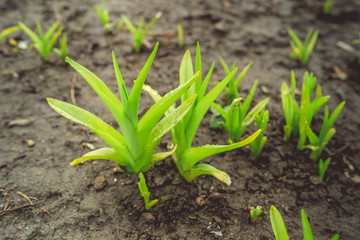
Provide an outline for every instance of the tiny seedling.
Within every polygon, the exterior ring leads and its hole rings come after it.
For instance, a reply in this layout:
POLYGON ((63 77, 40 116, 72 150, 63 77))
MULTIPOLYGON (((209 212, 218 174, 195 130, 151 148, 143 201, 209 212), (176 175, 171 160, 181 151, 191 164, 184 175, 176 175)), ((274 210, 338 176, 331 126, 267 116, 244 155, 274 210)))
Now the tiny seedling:
POLYGON ((150 210, 158 201, 158 199, 155 199, 150 202, 150 194, 147 187, 145 180, 145 178, 142 172, 140 172, 139 175, 140 181, 138 183, 138 187, 144 200, 146 210, 150 210))
POLYGON ((252 223, 256 223, 259 218, 263 212, 263 207, 261 206, 257 206, 256 208, 252 207, 250 207, 250 218, 252 223))
POLYGON ((66 64, 65 60, 67 55, 67 33, 63 33, 62 38, 59 39, 59 43, 60 49, 56 48, 54 48, 54 52, 59 56, 61 60, 63 65, 64 65, 66 64))
POLYGON ((0 43, 2 42, 4 38, 13 33, 20 30, 20 27, 18 26, 14 26, 7 28, 2 31, 1 30, 0 37, 0 43))
POLYGON ((359 39, 353 41, 354 44, 358 44, 359 45, 358 50, 358 64, 360 64, 360 32, 359 34, 359 39))
POLYGON ((178 41, 178 47, 180 48, 182 47, 184 42, 183 29, 181 24, 177 24, 178 41))
POLYGON ((312 151, 310 155, 311 160, 315 163, 320 156, 323 150, 327 144, 331 139, 336 132, 335 128, 332 128, 333 125, 340 113, 345 104, 345 102, 341 102, 336 108, 333 112, 329 118, 329 111, 327 106, 325 107, 324 118, 321 130, 319 136, 316 135, 311 129, 307 123, 307 136, 309 140, 310 144, 305 146, 306 147, 310 148, 312 151))
MULTIPOLYGON (((188 50, 184 55, 180 67, 179 75, 180 85, 182 85, 191 78, 196 78, 195 82, 181 97, 181 102, 185 103, 192 95, 197 94, 196 102, 188 113, 171 131, 172 142, 176 147, 172 156, 179 171, 186 181, 190 182, 201 175, 207 174, 215 177, 229 185, 231 184, 231 180, 228 174, 215 168, 209 164, 202 163, 196 164, 201 160, 209 156, 219 153, 235 149, 246 145, 252 142, 259 134, 260 130, 256 132, 244 140, 230 145, 207 145, 196 147, 192 147, 192 143, 196 132, 203 118, 213 102, 229 82, 234 76, 237 70, 235 69, 212 89, 206 96, 205 92, 214 68, 214 62, 203 81, 202 78, 202 70, 200 46, 198 42, 197 46, 195 70, 196 74, 194 76, 193 66, 191 56, 188 50)), ((161 101, 162 97, 155 91, 146 86, 146 91, 150 93, 155 102, 161 101)), ((170 108, 167 114, 171 114, 174 108, 170 108)))
POLYGON ((256 130, 262 129, 261 130, 261 132, 257 138, 251 143, 250 144, 250 150, 252 154, 253 154, 255 158, 258 158, 267 140, 267 137, 264 136, 267 126, 269 117, 269 112, 267 109, 266 112, 264 107, 263 110, 262 109, 261 113, 257 114, 255 118, 256 124, 256 130))
POLYGON ((103 29, 105 34, 109 34, 110 32, 110 28, 109 15, 108 11, 105 7, 105 5, 103 1, 101 5, 102 6, 94 5, 94 8, 103 26, 103 29))
POLYGON ((131 22, 127 17, 127 16, 123 14, 121 15, 122 19, 126 25, 129 30, 132 34, 134 38, 134 49, 136 53, 140 52, 141 47, 142 43, 148 32, 152 27, 158 20, 161 17, 162 13, 163 12, 159 12, 154 16, 156 17, 152 18, 145 28, 143 28, 144 24, 144 18, 142 17, 141 16, 137 30, 131 22))
POLYGON ((222 108, 219 104, 213 103, 213 107, 219 112, 224 119, 224 122, 222 123, 227 131, 229 132, 229 137, 228 142, 231 143, 238 142, 241 138, 246 127, 250 125, 254 121, 257 114, 261 112, 268 102, 270 98, 267 98, 261 101, 248 113, 247 113, 255 93, 258 81, 256 80, 253 85, 244 103, 241 105, 241 98, 234 99, 229 107, 222 108))
POLYGON ((69 165, 76 165, 85 161, 99 159, 111 160, 117 163, 127 171, 131 173, 146 172, 157 162, 172 154, 176 147, 171 151, 152 154, 164 134, 174 127, 191 108, 195 100, 196 96, 190 96, 189 99, 169 114, 163 118, 162 117, 167 110, 196 79, 197 75, 185 82, 176 89, 167 94, 150 108, 138 123, 138 110, 141 91, 146 78, 147 74, 151 67, 158 48, 158 42, 152 53, 135 81, 130 94, 127 91, 114 52, 112 55, 114 68, 121 98, 121 102, 97 76, 84 67, 67 57, 66 60, 88 83, 95 91, 104 102, 114 116, 121 130, 121 134, 112 127, 93 114, 83 109, 73 105, 56 99, 48 98, 47 100, 50 106, 57 112, 66 118, 83 125, 89 128, 106 141, 112 148, 107 147, 94 150, 77 159, 73 160, 69 165))
POLYGON ((326 0, 323 6, 323 12, 324 14, 328 14, 330 11, 333 4, 333 1, 331 0, 326 0))
MULTIPOLYGON (((238 88, 243 79, 245 75, 248 71, 252 65, 253 62, 250 62, 242 71, 235 80, 234 77, 228 84, 228 85, 225 89, 226 93, 224 96, 227 105, 230 105, 233 101, 234 99, 239 98, 239 95, 238 88)), ((235 70, 236 64, 234 61, 233 63, 230 70, 229 68, 225 62, 222 57, 220 57, 220 61, 222 65, 224 71, 227 76, 231 71, 235 70)))
POLYGON ((291 71, 291 93, 288 86, 286 83, 282 83, 281 90, 281 96, 286 125, 284 127, 284 133, 285 131, 284 139, 285 143, 289 141, 291 135, 299 136, 297 147, 298 150, 302 150, 304 146, 307 136, 307 125, 311 125, 312 120, 316 113, 319 111, 320 107, 326 103, 331 96, 322 96, 321 86, 317 84, 315 101, 311 101, 311 95, 315 87, 316 83, 316 79, 312 73, 305 72, 303 79, 300 108, 295 98, 296 81, 294 71, 291 71))
POLYGON ((290 45, 292 49, 292 52, 291 57, 294 59, 299 58, 302 65, 306 64, 311 53, 312 52, 317 40, 319 32, 318 30, 315 31, 311 28, 308 32, 305 40, 303 44, 293 30, 290 27, 287 29, 289 34, 292 39, 290 42, 290 45))
POLYGON ((320 159, 319 164, 319 174, 318 178, 322 181, 323 181, 324 176, 330 163, 331 159, 330 156, 329 159, 328 157, 324 163, 323 159, 320 159))
POLYGON ((59 23, 59 21, 57 21, 50 27, 48 31, 44 34, 40 23, 39 21, 36 21, 38 35, 37 35, 29 28, 24 24, 22 22, 18 22, 19 27, 32 39, 35 45, 35 48, 38 50, 44 61, 47 61, 50 53, 57 39, 60 35, 63 29, 60 26, 58 29, 59 23))
MULTIPOLYGON (((271 206, 270 211, 270 218, 272 227, 276 240, 287 240, 289 239, 285 225, 281 215, 279 211, 273 206, 271 206)), ((309 222, 306 214, 304 210, 302 208, 301 210, 301 215, 303 234, 304 240, 314 240, 313 236, 309 222)), ((338 240, 339 238, 339 234, 335 234, 331 239, 332 240, 338 240)))

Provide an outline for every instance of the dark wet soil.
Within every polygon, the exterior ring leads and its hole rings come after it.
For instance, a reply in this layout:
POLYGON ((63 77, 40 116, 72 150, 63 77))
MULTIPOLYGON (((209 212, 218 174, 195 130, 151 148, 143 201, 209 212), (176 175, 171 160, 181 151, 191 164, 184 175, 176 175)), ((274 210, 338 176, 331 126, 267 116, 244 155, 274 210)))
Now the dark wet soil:
MULTIPOLYGON (((336 1, 329 15, 322 15, 322 1, 271 0, 219 1, 106 1, 111 20, 118 21, 122 12, 137 21, 143 15, 147 21, 159 11, 163 11, 163 16, 154 26, 146 40, 153 46, 159 40, 160 48, 146 82, 163 94, 178 86, 178 70, 183 53, 188 49, 195 56, 196 41, 200 41, 203 59, 203 68, 208 69, 213 61, 217 61, 212 80, 219 80, 225 75, 218 61, 221 55, 229 65, 234 60, 241 69, 250 61, 254 63, 241 85, 241 92, 245 97, 256 78, 261 86, 268 87, 267 95, 258 88, 254 102, 271 96, 268 106, 270 117, 267 133, 268 140, 260 158, 256 160, 250 155, 248 147, 217 155, 203 160, 228 173, 233 180, 229 187, 209 176, 203 176, 190 183, 183 181, 170 157, 159 163, 145 175, 152 198, 161 200, 147 213, 137 186, 138 175, 124 173, 113 173, 116 164, 106 161, 95 161, 74 167, 69 166, 69 162, 89 151, 89 146, 102 147, 107 145, 88 129, 61 117, 48 106, 45 97, 51 97, 71 102, 70 90, 73 83, 77 105, 94 113, 115 126, 115 120, 94 92, 72 68, 62 66, 56 55, 52 54, 48 63, 43 63, 35 49, 15 51, 5 40, 0 46, 1 66, 0 107, 0 239, 274 239, 268 213, 255 224, 250 224, 248 206, 262 205, 267 209, 273 204, 281 211, 291 239, 302 239, 300 208, 304 209, 309 217, 315 239, 329 239, 336 233, 340 233, 341 239, 360 239, 360 183, 359 137, 360 115, 358 105, 360 101, 359 89, 360 67, 352 41, 357 38, 360 30, 360 2, 355 0, 336 1), (331 112, 341 100, 346 100, 346 106, 335 124, 337 132, 321 156, 325 159, 330 156, 332 160, 327 173, 328 181, 316 182, 317 165, 310 162, 307 151, 297 152, 295 139, 286 144, 282 140, 284 120, 280 96, 281 82, 290 83, 290 69, 295 71, 299 87, 304 70, 313 71, 325 94, 330 95, 329 107, 331 112), (318 42, 306 67, 290 58, 289 36, 285 30, 289 25, 303 39, 310 26, 320 30, 318 42), (179 22, 183 25, 185 44, 183 48, 177 48, 176 26, 179 22), (339 46, 339 42, 352 46, 354 50, 347 51, 339 46), (345 78, 336 71, 336 67, 347 74, 345 78), (34 141, 34 146, 28 147, 28 140, 34 141)), ((34 29, 36 18, 48 28, 56 19, 61 20, 65 30, 69 32, 68 55, 94 72, 116 93, 117 89, 110 51, 115 50, 127 86, 131 86, 151 50, 145 48, 137 55, 132 50, 132 36, 127 30, 115 31, 105 36, 92 5, 97 1, 4 1, 0 3, 0 29, 14 25, 20 20, 34 29)), ((200 145, 208 143, 226 144, 227 133, 209 130, 210 112, 205 118, 196 135, 195 144, 200 145)), ((142 115, 153 102, 147 94, 143 94, 139 111, 142 115)), ((18 41, 29 40, 25 34, 19 32, 10 36, 18 41)), ((165 135, 157 151, 164 150, 171 137, 165 135)), ((314 123, 319 132, 322 117, 320 112, 314 123)))

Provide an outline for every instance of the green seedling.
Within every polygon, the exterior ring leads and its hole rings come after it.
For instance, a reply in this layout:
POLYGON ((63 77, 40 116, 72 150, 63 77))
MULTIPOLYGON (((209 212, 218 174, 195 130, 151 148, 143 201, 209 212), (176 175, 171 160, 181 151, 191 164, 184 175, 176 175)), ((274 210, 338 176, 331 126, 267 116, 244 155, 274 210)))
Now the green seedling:
POLYGON ((294 59, 299 58, 302 65, 306 64, 311 53, 312 52, 317 40, 319 32, 318 30, 315 31, 311 28, 308 32, 305 40, 303 44, 291 28, 287 28, 289 34, 292 39, 290 42, 290 45, 292 49, 292 52, 291 57, 294 59))
POLYGON ((256 130, 262 129, 261 130, 261 132, 257 138, 251 143, 250 144, 250 150, 252 154, 253 154, 255 158, 258 158, 267 140, 267 137, 264 136, 264 134, 266 130, 268 122, 269 115, 269 111, 267 109, 266 112, 264 107, 263 110, 262 109, 261 113, 257 114, 255 118, 256 124, 256 130))
POLYGON ((333 1, 331 0, 326 0, 323 6, 323 12, 324 14, 328 14, 330 11, 333 4, 333 1))
POLYGON ((263 212, 263 207, 261 206, 257 206, 256 208, 252 207, 250 207, 250 218, 252 223, 256 223, 256 222, 259 218, 263 212))
POLYGON ((234 99, 230 106, 223 108, 219 105, 213 102, 213 107, 220 113, 224 120, 223 124, 225 128, 229 133, 229 137, 228 142, 231 143, 238 142, 241 138, 246 127, 250 125, 254 121, 257 114, 261 112, 268 102, 270 98, 267 98, 258 103, 254 108, 253 107, 249 113, 248 110, 251 103, 256 90, 257 85, 258 81, 256 80, 253 85, 244 103, 241 105, 241 98, 234 99))
MULTIPOLYGON (((176 165, 180 173, 186 181, 190 182, 201 175, 207 174, 215 177, 229 185, 232 184, 229 175, 224 172, 217 169, 209 164, 202 163, 196 164, 201 160, 209 156, 219 153, 235 149, 246 145, 253 141, 259 134, 260 130, 244 140, 230 145, 206 145, 198 147, 192 147, 192 143, 196 132, 203 118, 213 102, 229 82, 234 76, 237 70, 235 69, 212 89, 206 96, 205 92, 214 68, 214 62, 203 81, 202 78, 202 70, 200 46, 198 42, 197 46, 195 70, 196 74, 194 76, 193 66, 191 56, 188 50, 184 55, 180 67, 179 75, 180 85, 184 85, 190 78, 196 78, 195 82, 181 97, 181 102, 184 103, 195 94, 197 94, 196 101, 192 108, 182 120, 171 130, 171 134, 173 145, 177 147, 172 155, 176 165)), ((161 101, 162 97, 155 91, 148 87, 144 88, 149 93, 155 102, 161 101)), ((174 108, 170 108, 167 114, 171 114, 174 108)))
POLYGON ((318 178, 322 181, 323 181, 324 176, 330 163, 331 159, 330 156, 329 159, 328 157, 324 163, 323 159, 320 159, 319 164, 319 174, 318 178))
POLYGON ((128 172, 133 173, 146 172, 157 162, 172 154, 176 147, 171 152, 163 152, 152 154, 164 134, 174 127, 191 108, 195 100, 196 96, 192 96, 170 114, 162 118, 165 112, 186 90, 196 79, 198 75, 191 78, 176 89, 168 93, 150 108, 138 123, 138 110, 141 91, 148 72, 152 64, 158 48, 158 42, 152 53, 135 81, 130 94, 127 92, 114 52, 112 55, 115 72, 119 89, 121 101, 117 98, 101 80, 89 70, 67 57, 66 60, 88 83, 95 91, 104 102, 114 116, 121 130, 121 134, 112 127, 93 114, 85 110, 74 105, 50 98, 47 99, 50 106, 57 112, 66 118, 83 125, 89 128, 106 141, 111 147, 107 147, 94 150, 77 159, 73 160, 69 165, 76 165, 85 161, 97 159, 103 159, 112 161, 117 163, 128 172))
MULTIPOLYGON (((270 218, 272 227, 276 240, 287 240, 289 239, 285 225, 281 215, 279 211, 273 206, 271 206, 270 211, 270 218)), ((302 208, 301 210, 301 216, 303 232, 304 240, 314 240, 313 236, 309 222, 306 214, 304 210, 302 208)), ((331 239, 332 240, 338 240, 339 238, 339 234, 335 234, 331 239)))
MULTIPOLYGON (((242 71, 235 80, 234 77, 228 84, 228 85, 225 89, 226 93, 224 96, 225 99, 227 103, 226 104, 228 105, 232 103, 234 99, 241 97, 239 95, 238 88, 243 79, 245 75, 253 64, 253 62, 250 62, 242 71)), ((225 62, 222 57, 220 57, 220 61, 222 65, 224 71, 226 75, 230 75, 228 74, 235 69, 236 65, 236 64, 234 61, 233 63, 230 70, 229 68, 225 62)))
POLYGON ((359 45, 358 50, 358 64, 360 64, 360 32, 359 34, 359 39, 353 41, 354 44, 358 44, 359 45))
POLYGON ((0 37, 0 43, 2 42, 4 38, 13 33, 20 30, 20 27, 18 26, 15 26, 7 28, 2 31, 1 30, 0 37))
POLYGON ((109 34, 110 32, 110 28, 109 15, 108 11, 105 7, 105 5, 103 1, 101 5, 102 6, 93 5, 95 6, 93 6, 103 26, 103 29, 105 34, 109 34))
POLYGON ((134 49, 136 53, 140 52, 141 47, 142 43, 148 32, 152 27, 158 20, 161 17, 162 13, 163 12, 159 12, 154 16, 144 29, 143 25, 144 27, 144 18, 142 17, 141 16, 137 30, 128 18, 123 14, 121 15, 122 19, 126 25, 129 30, 132 34, 134 38, 134 49))
POLYGON ((299 136, 297 147, 298 150, 302 150, 304 146, 307 136, 307 125, 311 125, 312 120, 316 113, 319 111, 320 107, 326 103, 331 96, 322 96, 321 86, 317 84, 315 101, 311 101, 311 95, 315 87, 316 83, 316 79, 313 74, 314 73, 309 74, 305 72, 303 79, 301 99, 300 108, 295 98, 296 81, 294 71, 291 71, 291 93, 288 86, 286 83, 282 83, 281 90, 281 95, 282 103, 286 124, 284 127, 285 136, 284 134, 284 141, 287 142, 289 141, 291 135, 299 136))
POLYGON ((181 24, 177 24, 178 41, 178 47, 180 48, 182 47, 184 42, 183 29, 181 24))
POLYGON ((54 52, 59 56, 61 60, 63 65, 64 65, 66 64, 65 60, 67 55, 67 33, 63 33, 62 38, 59 39, 59 43, 60 49, 56 48, 54 48, 54 52))
POLYGON ((333 125, 340 113, 345 104, 345 102, 341 102, 336 108, 333 112, 329 118, 329 111, 327 106, 325 107, 324 118, 321 130, 319 136, 316 135, 311 129, 307 123, 307 136, 309 140, 310 144, 305 146, 306 147, 310 148, 312 151, 310 155, 311 160, 315 163, 320 156, 323 150, 327 144, 331 139, 336 132, 335 128, 332 128, 333 125))
POLYGON ((47 61, 50 53, 57 39, 60 35, 62 31, 62 27, 59 27, 59 21, 57 21, 50 27, 48 31, 44 34, 40 23, 39 21, 36 21, 38 35, 37 35, 29 28, 24 24, 22 22, 18 22, 19 27, 32 39, 35 45, 35 48, 38 50, 44 61, 47 61))
POLYGON ((138 182, 138 186, 144 200, 146 210, 150 210, 158 201, 158 199, 155 199, 150 202, 150 194, 147 187, 144 176, 142 172, 140 172, 139 175, 140 181, 138 182))

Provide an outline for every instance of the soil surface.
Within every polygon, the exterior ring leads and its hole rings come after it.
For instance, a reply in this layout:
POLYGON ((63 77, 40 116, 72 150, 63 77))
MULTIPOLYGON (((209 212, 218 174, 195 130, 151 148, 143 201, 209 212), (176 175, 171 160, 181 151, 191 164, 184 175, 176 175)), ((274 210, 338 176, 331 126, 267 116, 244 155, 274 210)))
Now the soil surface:
MULTIPOLYGON (((116 53, 128 90, 148 57, 155 42, 160 42, 159 50, 146 82, 163 94, 178 86, 178 69, 185 50, 189 49, 194 59, 197 40, 201 45, 204 69, 208 69, 214 60, 216 63, 212 81, 220 80, 225 76, 218 59, 221 55, 229 65, 235 60, 241 69, 251 60, 254 64, 241 84, 240 92, 245 98, 255 79, 259 79, 259 85, 253 103, 270 96, 267 108, 271 112, 267 133, 268 140, 259 159, 255 160, 247 147, 204 159, 208 163, 228 173, 233 181, 230 187, 210 176, 203 176, 190 183, 185 182, 180 176, 171 158, 159 162, 145 175, 152 198, 158 198, 160 202, 147 212, 137 186, 138 178, 137 174, 113 173, 116 164, 108 161, 92 161, 75 167, 69 166, 70 161, 95 148, 106 146, 93 132, 60 116, 47 105, 46 96, 72 102, 71 88, 74 92, 76 104, 94 113, 116 127, 116 121, 96 94, 72 68, 62 66, 57 56, 52 53, 48 63, 43 62, 35 49, 14 51, 7 38, 0 46, 1 65, 0 108, 1 129, 0 136, 0 239, 274 239, 268 213, 261 217, 256 224, 250 224, 248 206, 262 205, 268 211, 274 204, 282 214, 291 239, 302 239, 300 209, 304 209, 308 215, 315 239, 329 239, 336 233, 340 233, 341 239, 359 239, 360 233, 360 144, 359 129, 360 125, 359 94, 360 66, 357 62, 357 47, 351 43, 360 36, 360 1, 337 0, 329 15, 322 15, 322 1, 301 0, 187 1, 105 1, 111 20, 117 22, 123 12, 136 23, 142 15, 148 21, 160 10, 163 14, 146 39, 151 49, 143 48, 140 54, 135 54, 132 49, 132 35, 126 30, 112 30, 112 34, 104 35, 100 22, 93 7, 98 1, 39 1, 5 0, 0 3, 0 29, 15 25, 19 20, 35 30, 35 20, 40 20, 46 30, 57 19, 61 20, 65 31, 69 32, 68 55, 98 75, 114 92, 118 93, 111 57, 112 49, 116 53), (314 73, 325 95, 331 95, 328 105, 331 112, 341 100, 346 100, 346 105, 334 126, 337 132, 322 154, 322 159, 333 158, 326 174, 328 181, 317 181, 318 167, 310 161, 308 151, 297 151, 294 137, 287 145, 283 141, 283 116, 280 95, 281 82, 290 83, 290 69, 295 71, 300 90, 302 75, 306 70, 314 73), (319 39, 307 65, 303 66, 290 58, 289 37, 285 29, 290 26, 303 40, 308 29, 312 27, 320 30, 319 39), (177 47, 176 26, 179 22, 183 25, 185 44, 181 49, 177 47), (261 91, 259 86, 266 86, 268 93, 261 91), (342 47, 346 43, 351 49, 342 47)), ((227 144, 227 132, 211 131, 208 126, 211 114, 207 113, 196 135, 195 145, 212 144, 227 144)), ((142 96, 139 111, 141 116, 154 103, 145 92, 142 96)), ((24 33, 18 32, 11 35, 16 41, 30 41, 24 33)), ((315 118, 313 128, 319 133, 323 110, 315 118)), ((170 139, 167 134, 156 151, 164 151, 170 139)), ((255 131, 252 125, 246 133, 255 131)))

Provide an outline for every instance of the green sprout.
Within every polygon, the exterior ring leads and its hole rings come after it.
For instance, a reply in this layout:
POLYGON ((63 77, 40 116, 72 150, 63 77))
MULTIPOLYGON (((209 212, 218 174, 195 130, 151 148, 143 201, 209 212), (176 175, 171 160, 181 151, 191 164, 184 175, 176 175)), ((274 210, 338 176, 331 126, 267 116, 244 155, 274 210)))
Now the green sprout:
POLYGON ((141 48, 142 43, 148 32, 152 27, 158 20, 161 17, 162 13, 163 12, 159 12, 154 16, 156 17, 152 18, 145 28, 143 28, 144 24, 144 18, 142 17, 141 16, 137 30, 128 18, 123 14, 121 15, 122 19, 126 25, 129 30, 132 34, 134 38, 134 49, 136 53, 139 53, 141 48))
POLYGON ((358 53, 358 64, 360 64, 360 32, 359 35, 359 39, 353 41, 354 44, 358 44, 359 46, 359 47, 358 50, 359 48, 358 53))
POLYGON ((250 214, 251 222, 254 223, 257 221, 263 212, 263 207, 261 206, 257 206, 256 208, 252 207, 250 207, 250 214))
POLYGON ((13 33, 21 29, 20 28, 19 26, 11 26, 13 27, 9 27, 5 29, 2 32, 1 30, 0 37, 0 43, 2 42, 4 38, 13 33))
POLYGON ((316 162, 323 150, 327 144, 331 139, 336 132, 335 128, 332 128, 333 125, 340 113, 345 104, 345 102, 341 102, 335 109, 329 118, 329 111, 327 105, 325 108, 324 117, 322 127, 319 136, 318 136, 313 132, 309 126, 308 124, 307 127, 307 136, 309 140, 310 144, 305 146, 312 150, 310 157, 314 163, 315 162, 316 162))
POLYGON ((181 24, 177 24, 178 41, 178 47, 180 48, 182 47, 184 42, 183 29, 181 24))
MULTIPOLYGON (((234 99, 239 98, 239 95, 238 88, 243 79, 245 75, 253 64, 253 62, 250 62, 242 71, 235 80, 233 79, 229 82, 227 87, 225 89, 226 93, 224 96, 225 99, 227 103, 226 104, 228 105, 232 103, 234 99)), ((230 70, 222 57, 220 57, 220 61, 226 75, 229 75, 230 71, 232 71, 234 70, 236 66, 236 62, 233 62, 231 69, 230 70)))
POLYGON ((331 0, 326 0, 323 6, 323 12, 324 14, 328 14, 329 13, 331 8, 333 4, 333 1, 331 0))
POLYGON ((292 52, 291 57, 294 59, 299 58, 302 65, 306 64, 311 53, 316 43, 318 37, 319 31, 317 30, 315 31, 311 28, 308 32, 305 40, 303 44, 293 30, 290 27, 287 29, 289 34, 292 39, 290 42, 290 45, 292 49, 292 52))
POLYGON ((219 104, 213 103, 213 107, 219 112, 224 119, 224 122, 222 123, 227 131, 229 132, 229 137, 228 142, 231 143, 238 142, 241 138, 246 127, 250 125, 254 121, 257 114, 261 112, 268 102, 270 98, 267 98, 258 103, 257 105, 248 112, 251 103, 257 86, 258 81, 256 80, 253 85, 244 103, 241 105, 241 98, 234 99, 229 107, 222 108, 219 104))
POLYGON ((48 56, 53 48, 54 45, 57 39, 60 35, 63 29, 60 26, 58 29, 59 23, 59 21, 57 21, 50 27, 48 31, 44 34, 40 23, 39 21, 36 21, 38 35, 37 35, 29 28, 24 24, 22 22, 18 22, 19 27, 32 39, 35 45, 35 48, 38 50, 44 61, 48 61, 48 56))
POLYGON ((267 109, 266 112, 264 107, 263 110, 262 109, 261 113, 257 114, 255 118, 256 124, 256 130, 262 129, 261 130, 261 132, 257 138, 251 143, 250 144, 250 150, 252 154, 253 154, 255 158, 258 158, 267 140, 267 137, 264 136, 264 134, 266 130, 268 122, 269 115, 269 111, 267 109))
POLYGON ((105 7, 105 5, 103 1, 101 5, 102 6, 93 5, 95 6, 93 6, 103 26, 104 32, 105 34, 109 34, 110 32, 110 28, 109 15, 108 11, 105 7))
MULTIPOLYGON (((270 211, 270 218, 272 227, 276 240, 287 240, 289 239, 285 225, 281 215, 279 211, 273 206, 271 206, 270 211)), ((306 214, 304 210, 302 208, 301 210, 301 216, 303 232, 304 240, 314 240, 313 236, 309 222, 306 214)), ((339 234, 335 234, 331 239, 332 240, 338 240, 339 238, 339 234)))
POLYGON ((158 48, 158 42, 152 53, 135 81, 130 94, 127 91, 114 52, 112 54, 113 62, 120 94, 121 102, 97 76, 84 67, 67 57, 66 60, 88 83, 105 103, 117 121, 120 127, 122 134, 93 114, 83 109, 68 103, 59 100, 48 98, 47 100, 50 106, 57 112, 66 118, 83 125, 89 128, 106 141, 111 147, 107 147, 94 150, 77 159, 73 160, 69 165, 76 165, 85 161, 97 159, 103 159, 112 161, 117 163, 127 171, 131 173, 146 172, 157 162, 172 154, 176 147, 171 151, 152 154, 164 134, 174 127, 191 108, 195 100, 196 96, 192 96, 170 114, 162 118, 165 112, 186 90, 196 79, 197 75, 185 82, 176 89, 167 94, 150 108, 138 123, 138 109, 141 90, 158 48))
POLYGON ((318 178, 322 181, 323 181, 324 176, 330 163, 331 159, 330 156, 329 159, 328 157, 324 163, 323 159, 320 159, 319 164, 319 174, 318 178))
POLYGON ((150 194, 147 187, 144 176, 142 172, 140 172, 139 175, 140 181, 138 183, 138 187, 144 199, 145 204, 145 208, 146 210, 150 210, 154 204, 155 205, 158 201, 158 199, 155 199, 150 202, 150 194))
POLYGON ((54 52, 59 56, 61 60, 63 65, 64 65, 66 64, 65 60, 67 55, 67 33, 63 33, 62 38, 59 39, 59 43, 60 49, 56 48, 54 48, 54 52))
MULTIPOLYGON (((206 145, 198 147, 192 147, 192 143, 196 132, 203 118, 213 102, 229 82, 234 76, 237 70, 235 69, 212 89, 206 96, 205 92, 214 68, 214 62, 203 81, 202 76, 202 70, 200 46, 198 42, 197 46, 195 70, 196 74, 194 76, 193 66, 189 50, 184 55, 180 66, 179 75, 180 85, 182 85, 191 78, 196 78, 195 82, 181 97, 181 102, 185 103, 192 95, 197 94, 196 102, 188 113, 171 131, 172 142, 177 148, 172 156, 180 173, 186 181, 190 182, 201 175, 207 174, 215 177, 229 185, 231 184, 231 180, 228 174, 215 168, 209 164, 202 163, 196 164, 201 160, 209 156, 219 153, 235 149, 246 145, 253 141, 259 134, 260 130, 256 132, 244 140, 230 145, 206 145)), ((155 102, 161 101, 162 97, 155 91, 146 86, 146 91, 150 93, 155 102)), ((174 108, 170 108, 167 114, 171 114, 174 108)))

